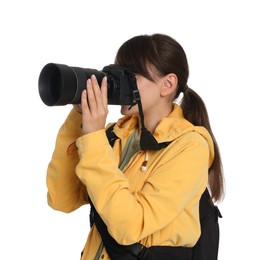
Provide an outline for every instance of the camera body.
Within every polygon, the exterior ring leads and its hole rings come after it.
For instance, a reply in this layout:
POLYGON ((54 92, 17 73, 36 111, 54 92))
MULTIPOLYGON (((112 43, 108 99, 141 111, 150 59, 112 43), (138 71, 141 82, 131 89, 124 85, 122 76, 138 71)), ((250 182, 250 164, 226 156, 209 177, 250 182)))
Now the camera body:
POLYGON ((133 96, 134 84, 136 84, 136 79, 134 74, 127 68, 121 65, 113 64, 104 67, 102 71, 94 69, 75 67, 71 67, 63 64, 51 63, 47 63, 43 68, 40 73, 38 84, 38 88, 40 96, 43 102, 44 103, 49 106, 55 106, 71 104, 81 104, 81 93, 86 87, 86 81, 93 75, 95 75, 100 86, 104 76, 107 76, 108 96, 108 104, 113 105, 132 105, 134 100, 133 96))

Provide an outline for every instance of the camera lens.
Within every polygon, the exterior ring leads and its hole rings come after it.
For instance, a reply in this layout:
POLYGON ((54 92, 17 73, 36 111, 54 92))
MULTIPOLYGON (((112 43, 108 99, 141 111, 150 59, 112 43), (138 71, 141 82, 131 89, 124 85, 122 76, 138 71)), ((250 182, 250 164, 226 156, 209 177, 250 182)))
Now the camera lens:
POLYGON ((50 93, 54 100, 58 100, 61 95, 62 83, 62 81, 59 70, 56 67, 53 72, 53 74, 51 78, 50 87, 50 89, 51 93, 50 93))
POLYGON ((133 104, 133 97, 131 77, 135 80, 134 76, 128 72, 127 68, 115 64, 104 67, 102 71, 99 71, 95 69, 82 68, 78 67, 71 67, 63 64, 49 63, 44 66, 40 73, 38 85, 39 93, 42 100, 47 106, 55 106, 71 104, 81 104, 81 93, 86 87, 86 81, 93 75, 95 75, 100 86, 104 76, 107 76, 108 100, 108 104, 117 105, 129 105, 133 104))
POLYGON ((49 106, 60 105, 65 105, 70 103, 74 98, 77 87, 77 81, 76 76, 73 70, 69 66, 59 64, 49 63, 43 68, 40 74, 38 88, 39 86, 39 93, 42 100, 45 104, 49 106))

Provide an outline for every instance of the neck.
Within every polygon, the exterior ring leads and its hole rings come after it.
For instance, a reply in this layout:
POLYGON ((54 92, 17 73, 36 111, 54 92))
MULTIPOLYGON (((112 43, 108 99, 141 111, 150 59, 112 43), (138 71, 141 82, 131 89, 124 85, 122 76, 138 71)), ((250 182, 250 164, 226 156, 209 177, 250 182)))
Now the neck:
MULTIPOLYGON (((156 109, 156 111, 152 111, 149 113, 144 113, 144 122, 145 128, 153 134, 157 126, 162 119, 166 117, 171 113, 173 109, 173 105, 162 109, 156 109)), ((139 136, 141 131, 142 126, 141 122, 141 118, 139 116, 139 126, 138 130, 139 136)))

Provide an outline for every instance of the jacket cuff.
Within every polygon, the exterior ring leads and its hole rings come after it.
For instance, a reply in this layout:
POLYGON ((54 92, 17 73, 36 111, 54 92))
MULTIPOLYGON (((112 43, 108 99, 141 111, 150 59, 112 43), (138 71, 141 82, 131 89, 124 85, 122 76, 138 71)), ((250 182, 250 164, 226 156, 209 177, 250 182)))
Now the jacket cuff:
POLYGON ((109 144, 105 131, 105 129, 102 129, 82 136, 76 140, 76 144, 78 148, 79 154, 80 156, 86 152, 103 148, 104 146, 108 146, 109 144))
POLYGON ((66 122, 70 127, 72 129, 81 130, 82 133, 81 127, 82 119, 82 115, 73 108, 70 112, 66 120, 66 122))

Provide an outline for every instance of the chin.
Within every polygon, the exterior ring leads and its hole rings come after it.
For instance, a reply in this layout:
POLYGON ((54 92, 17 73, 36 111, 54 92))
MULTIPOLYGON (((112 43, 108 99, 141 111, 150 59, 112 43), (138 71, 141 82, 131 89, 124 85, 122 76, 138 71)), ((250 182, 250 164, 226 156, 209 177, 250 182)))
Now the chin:
POLYGON ((122 115, 129 115, 130 111, 128 110, 129 106, 125 105, 122 105, 121 107, 121 111, 120 111, 122 115))
POLYGON ((134 115, 138 113, 137 108, 136 106, 135 106, 130 109, 129 110, 130 106, 131 105, 122 105, 121 107, 121 111, 120 111, 122 115, 124 115, 129 116, 134 115))

